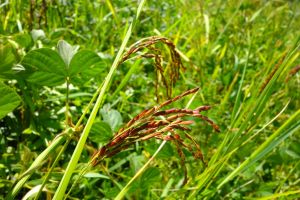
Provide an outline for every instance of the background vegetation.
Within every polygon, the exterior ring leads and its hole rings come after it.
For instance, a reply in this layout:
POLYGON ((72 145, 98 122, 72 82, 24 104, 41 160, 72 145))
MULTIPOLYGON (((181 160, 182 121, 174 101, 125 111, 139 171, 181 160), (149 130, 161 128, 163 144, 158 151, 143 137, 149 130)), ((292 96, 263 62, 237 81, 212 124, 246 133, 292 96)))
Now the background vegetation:
MULTIPOLYGON (((98 166, 88 168, 86 174, 79 178, 80 173, 91 159, 94 152, 108 142, 116 131, 144 109, 157 105, 168 98, 164 83, 156 83, 156 71, 154 58, 132 58, 118 66, 106 88, 103 100, 99 104, 100 108, 83 149, 67 190, 76 182, 69 195, 69 199, 112 199, 117 196, 132 199, 293 199, 300 198, 300 167, 299 163, 300 151, 300 79, 299 68, 300 2, 279 0, 265 1, 242 0, 226 1, 219 0, 211 1, 146 1, 137 20, 138 1, 62 1, 35 0, 27 1, 0 1, 0 153, 0 198, 11 198, 34 197, 47 175, 48 179, 39 199, 53 198, 81 135, 82 129, 88 123, 92 108, 98 104, 92 104, 82 122, 75 126, 93 96, 97 95, 109 72, 122 43, 126 45, 126 36, 131 35, 125 49, 144 38, 152 36, 164 36, 175 44, 185 68, 180 70, 177 82, 172 84, 172 98, 189 89, 199 87, 198 92, 168 106, 184 109, 187 105, 193 109, 202 105, 213 106, 205 114, 220 126, 221 132, 216 134, 210 126, 198 119, 190 127, 190 133, 200 146, 207 166, 184 150, 189 182, 183 186, 184 168, 173 144, 168 140, 150 164, 145 165, 163 141, 154 139, 138 142, 112 157, 104 159, 98 166), (145 169, 136 179, 131 179, 144 165, 145 169), (134 26, 129 33, 131 21, 134 26), (61 151, 61 158, 55 160, 61 151), (37 165, 30 167, 35 160, 37 165), (43 159, 39 159, 41 155, 46 155, 43 159)), ((170 69, 168 47, 162 44, 156 44, 157 53, 165 58, 166 73, 170 69)))

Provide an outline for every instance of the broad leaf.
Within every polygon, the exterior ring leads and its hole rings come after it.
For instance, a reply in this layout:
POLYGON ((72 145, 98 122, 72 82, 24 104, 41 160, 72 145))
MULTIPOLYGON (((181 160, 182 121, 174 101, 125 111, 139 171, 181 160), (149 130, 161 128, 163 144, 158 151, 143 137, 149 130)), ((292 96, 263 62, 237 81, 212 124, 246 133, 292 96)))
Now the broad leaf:
POLYGON ((43 30, 39 29, 33 29, 31 32, 31 36, 34 41, 40 40, 44 40, 46 37, 45 32, 43 30))
POLYGON ((28 75, 27 80, 31 82, 39 85, 48 86, 56 86, 61 84, 65 82, 68 76, 72 83, 83 83, 87 81, 92 77, 98 74, 102 71, 104 64, 99 56, 95 53, 89 50, 85 50, 78 52, 77 51, 79 47, 77 46, 73 46, 62 40, 58 44, 58 51, 53 50, 48 48, 43 48, 31 51, 23 58, 22 64, 25 68, 25 72, 22 72, 22 76, 28 75))
POLYGON ((113 135, 112 130, 109 124, 108 124, 104 122, 98 122, 94 123, 91 129, 91 131, 89 135, 89 137, 93 142, 98 143, 98 144, 107 142, 111 139, 113 135))
POLYGON ((49 72, 45 72, 41 71, 41 72, 38 71, 29 76, 27 79, 30 82, 45 86, 55 86, 63 84, 65 82, 65 78, 54 73, 49 72))
POLYGON ((67 41, 61 40, 58 43, 58 52, 67 67, 68 70, 71 61, 73 57, 77 52, 79 48, 79 46, 77 45, 73 46, 66 42, 67 41))
POLYGON ((21 47, 28 49, 31 47, 32 47, 33 43, 33 38, 27 33, 21 33, 17 34, 13 37, 14 41, 18 43, 21 47))
POLYGON ((130 193, 134 193, 138 190, 145 191, 149 188, 151 187, 161 179, 160 174, 161 174, 159 169, 156 167, 151 167, 145 170, 145 171, 138 180, 131 185, 130 189, 130 193))
POLYGON ((107 104, 103 106, 103 107, 100 111, 101 114, 103 118, 103 121, 109 124, 114 132, 122 125, 122 117, 120 113, 117 110, 111 109, 109 104, 107 104))
POLYGON ((20 103, 21 102, 20 98, 16 92, 12 89, 1 82, 0 83, 0 96, 1 94, 0 103, 0 120, 10 112, 14 110, 20 103))
MULTIPOLYGON (((71 61, 69 70, 69 74, 71 78, 77 74, 81 72, 89 70, 89 69, 99 65, 103 65, 102 59, 94 52, 89 50, 82 50, 75 54, 71 61)), ((95 75, 95 74, 96 73, 92 74, 95 75)))
POLYGON ((64 82, 64 78, 67 74, 64 62, 56 51, 46 48, 42 48, 40 49, 34 50, 29 52, 24 58, 22 62, 23 66, 24 65, 27 72, 35 72, 29 77, 29 81, 41 85, 45 85, 50 86, 59 85, 64 82))
POLYGON ((13 74, 11 69, 16 61, 16 57, 13 51, 15 50, 9 45, 0 45, 0 78, 3 78, 7 79, 11 78, 13 74))
POLYGON ((140 179, 140 189, 141 187, 144 191, 145 190, 150 187, 156 182, 160 179, 160 173, 159 169, 155 167, 150 167, 152 168, 148 168, 142 175, 140 179))
MULTIPOLYGON (((178 155, 176 151, 175 153, 172 146, 170 143, 166 143, 159 153, 158 152, 157 158, 162 159, 169 159, 173 156, 175 155, 176 156, 178 155)), ((159 149, 159 144, 155 143, 156 142, 152 140, 152 142, 148 144, 148 145, 144 147, 146 151, 150 153, 152 155, 154 154, 157 149, 158 147, 159 149)))

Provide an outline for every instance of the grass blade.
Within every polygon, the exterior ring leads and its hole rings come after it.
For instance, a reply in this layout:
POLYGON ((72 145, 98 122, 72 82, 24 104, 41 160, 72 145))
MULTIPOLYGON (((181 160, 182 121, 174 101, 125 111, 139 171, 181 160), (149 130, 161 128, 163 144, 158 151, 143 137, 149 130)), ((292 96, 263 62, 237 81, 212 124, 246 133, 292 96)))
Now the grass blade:
POLYGON ((262 144, 252 153, 248 159, 247 159, 238 167, 231 173, 218 185, 217 189, 219 189, 226 183, 241 172, 249 168, 250 166, 263 157, 268 153, 274 149, 282 142, 293 133, 300 128, 300 109, 296 112, 295 112, 293 116, 289 119, 276 131, 262 144))
MULTIPOLYGON (((110 82, 114 73, 115 72, 127 43, 131 35, 134 21, 130 25, 128 29, 124 39, 116 57, 108 74, 102 86, 98 97, 94 107, 89 118, 81 136, 74 151, 65 173, 57 189, 53 198, 54 200, 58 199, 59 200, 63 199, 66 190, 69 182, 77 164, 80 156, 85 144, 87 138, 93 123, 95 119, 101 104, 102 104, 103 98, 110 82)), ((137 13, 137 17, 138 17, 142 9, 142 5, 144 4, 145 0, 143 0, 140 4, 137 13)))

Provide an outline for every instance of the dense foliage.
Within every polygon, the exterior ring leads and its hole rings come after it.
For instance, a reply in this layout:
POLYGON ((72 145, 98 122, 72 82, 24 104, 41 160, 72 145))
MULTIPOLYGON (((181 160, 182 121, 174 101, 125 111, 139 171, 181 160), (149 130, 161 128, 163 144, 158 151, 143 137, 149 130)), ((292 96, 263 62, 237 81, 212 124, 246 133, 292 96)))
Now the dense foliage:
POLYGON ((115 198, 136 199, 276 199, 300 199, 300 71, 300 1, 273 0, 269 1, 248 0, 178 1, 88 1, 36 0, 26 1, 0 1, 0 198, 19 199, 37 198, 42 199, 60 199, 60 194, 68 193, 69 199, 111 199, 115 198))

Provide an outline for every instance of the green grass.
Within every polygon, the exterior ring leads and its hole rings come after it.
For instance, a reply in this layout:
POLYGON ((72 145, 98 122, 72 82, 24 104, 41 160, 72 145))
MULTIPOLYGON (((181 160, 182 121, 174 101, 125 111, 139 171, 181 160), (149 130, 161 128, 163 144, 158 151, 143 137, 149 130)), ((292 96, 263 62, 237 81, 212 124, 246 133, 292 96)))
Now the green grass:
POLYGON ((140 2, 134 1, 76 1, 72 2, 52 1, 19 1, 0 2, 0 79, 2 88, 17 101, 0 100, 0 112, 4 117, 0 119, 0 176, 0 198, 13 198, 18 199, 30 194, 36 195, 41 184, 45 186, 38 199, 52 198, 61 200, 68 191, 70 199, 115 199, 295 199, 299 198, 300 152, 299 144, 300 100, 299 56, 300 34, 300 5, 298 1, 257 1, 245 0, 224 2, 220 0, 208 1, 144 1, 140 2), (162 66, 164 70, 156 80, 158 63, 153 59, 159 57, 141 58, 148 50, 142 50, 133 55, 124 63, 119 63, 131 45, 146 38, 159 35, 174 43, 185 68, 179 72, 179 79, 171 85, 173 97, 195 87, 201 88, 193 98, 187 97, 170 105, 166 109, 187 107, 194 109, 202 105, 209 105, 213 107, 204 114, 220 126, 221 132, 217 133, 208 125, 197 119, 189 119, 195 121, 189 133, 200 146, 207 166, 203 164, 188 151, 183 151, 189 180, 184 186, 184 168, 176 147, 171 141, 151 140, 137 142, 113 156, 105 159, 97 166, 89 166, 93 153, 108 143, 116 131, 144 109, 152 107, 167 100, 166 83, 162 83, 162 76, 171 77, 172 63, 169 46, 159 42, 150 47, 151 53, 163 56, 162 66), (44 56, 42 47, 54 50, 60 39, 81 47, 76 60, 65 68, 55 68, 65 65, 50 56, 48 61, 44 60, 40 68, 32 65, 44 56), (89 56, 95 60, 83 60, 89 56), (94 52, 101 56, 96 58, 94 52), (51 67, 51 63, 59 63, 51 67))

